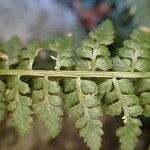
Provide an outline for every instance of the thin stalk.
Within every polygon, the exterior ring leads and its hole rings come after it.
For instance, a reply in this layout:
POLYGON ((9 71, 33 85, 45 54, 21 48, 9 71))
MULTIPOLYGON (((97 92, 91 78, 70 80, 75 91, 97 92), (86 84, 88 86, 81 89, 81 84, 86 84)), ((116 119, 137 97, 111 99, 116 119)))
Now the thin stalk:
POLYGON ((45 76, 62 77, 93 77, 110 78, 114 78, 112 77, 119 78, 150 78, 150 72, 113 72, 105 71, 107 72, 101 71, 56 71, 40 70, 0 70, 0 75, 9 75, 26 76, 45 76))

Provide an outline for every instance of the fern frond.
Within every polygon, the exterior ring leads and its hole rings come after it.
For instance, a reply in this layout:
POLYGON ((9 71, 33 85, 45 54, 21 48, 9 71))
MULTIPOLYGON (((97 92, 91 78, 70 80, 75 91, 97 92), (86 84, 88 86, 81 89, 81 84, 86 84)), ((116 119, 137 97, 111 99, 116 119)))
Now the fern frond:
POLYGON ((69 116, 74 118, 77 120, 76 123, 76 127, 80 129, 80 136, 84 138, 84 140, 87 144, 88 148, 89 146, 91 150, 99 150, 99 149, 101 145, 101 136, 103 135, 102 124, 99 118, 102 114, 99 101, 97 96, 98 90, 98 88, 95 82, 88 80, 82 80, 79 78, 75 78, 77 79, 70 79, 65 82, 64 87, 64 92, 68 94, 65 95, 65 101, 66 105, 69 109, 69 116))
POLYGON ((81 47, 77 49, 77 53, 79 57, 79 61, 78 59, 77 64, 76 70, 91 70, 95 71, 96 69, 101 70, 106 70, 111 69, 112 65, 111 59, 109 58, 110 54, 109 50, 108 50, 107 46, 113 43, 114 37, 114 30, 112 22, 109 20, 107 20, 105 21, 93 31, 88 35, 90 35, 90 39, 88 40, 84 40, 81 45, 81 47))
POLYGON ((131 33, 131 39, 124 42, 124 47, 119 49, 118 48, 117 55, 113 60, 113 69, 116 71, 128 71, 132 72, 137 71, 149 71, 150 69, 150 33, 145 32, 137 29, 137 30, 134 31, 132 35, 131 33))
POLYGON ((107 46, 113 43, 114 37, 114 30, 111 21, 107 20, 89 34, 90 38, 88 40, 84 40, 80 48, 77 49, 77 55, 71 51, 74 49, 73 42, 73 36, 69 36, 54 38, 44 42, 35 41, 26 46, 21 46, 18 38, 16 37, 5 43, 0 44, 0 120, 4 118, 5 109, 8 109, 14 126, 21 135, 25 134, 31 125, 32 119, 32 113, 35 113, 48 130, 49 136, 52 138, 56 137, 62 128, 63 116, 63 111, 61 107, 62 101, 60 97, 64 98, 65 104, 69 111, 69 116, 75 120, 75 126, 79 129, 79 133, 91 150, 99 150, 101 146, 101 142, 103 133, 102 126, 102 122, 99 120, 105 110, 107 114, 114 116, 118 115, 122 117, 124 124, 124 126, 118 129, 117 132, 122 150, 133 150, 135 147, 138 140, 138 137, 141 133, 140 127, 141 123, 137 117, 143 113, 146 117, 150 117, 150 71, 150 33, 142 31, 141 29, 134 30, 129 40, 124 41, 124 47, 119 49, 115 58, 113 58, 113 69, 120 72, 106 71, 107 70, 112 69, 112 60, 107 46), (40 50, 45 52, 52 58, 48 58, 53 62, 48 61, 49 68, 53 68, 55 59, 55 66, 54 70, 32 70, 37 67, 32 65, 39 61, 36 58, 40 50), (76 70, 74 71, 60 71, 62 70, 76 70), (31 85, 29 89, 28 83, 31 85))
POLYGON ((56 137, 62 128, 62 119, 63 111, 60 106, 61 104, 61 98, 57 95, 59 94, 61 89, 57 81, 50 81, 47 77, 41 78, 43 77, 38 77, 36 78, 35 78, 33 83, 35 83, 34 88, 34 90, 32 94, 32 98, 34 102, 34 106, 33 107, 35 112, 38 115, 39 119, 43 121, 45 126, 48 130, 49 136, 53 138, 56 137))
POLYGON ((141 122, 136 128, 136 124, 134 122, 137 120, 133 118, 138 116, 142 114, 143 110, 139 103, 139 101, 138 97, 134 94, 134 90, 133 85, 131 81, 127 79, 122 79, 118 80, 115 78, 113 78, 101 83, 99 88, 100 90, 100 95, 101 93, 104 97, 104 99, 106 106, 107 113, 111 115, 111 116, 120 115, 123 113, 123 117, 122 118, 124 121, 125 126, 121 128, 117 131, 117 136, 118 134, 121 145, 121 150, 133 150, 137 142, 137 139, 141 132, 139 126, 141 126, 141 122), (130 140, 128 144, 131 146, 125 147, 126 142, 127 142, 126 138, 130 138, 130 140), (135 127, 135 131, 131 129, 135 127), (130 133, 126 132, 129 131, 130 133))
POLYGON ((136 144, 138 141, 138 136, 142 135, 141 134, 140 126, 142 126, 141 121, 138 119, 133 118, 131 119, 130 120, 126 122, 125 126, 121 127, 118 129, 117 130, 117 135, 119 138, 120 144, 121 142, 121 150, 134 150, 136 146, 136 144))
POLYGON ((7 109, 8 107, 8 111, 12 112, 11 113, 10 115, 13 123, 13 125, 19 133, 19 134, 24 135, 30 127, 31 126, 32 118, 31 116, 32 112, 30 107, 32 104, 32 100, 28 97, 24 95, 30 92, 30 90, 29 85, 22 81, 21 80, 19 76, 13 76, 8 78, 7 88, 8 88, 6 92, 6 99, 8 102, 9 103, 7 109))

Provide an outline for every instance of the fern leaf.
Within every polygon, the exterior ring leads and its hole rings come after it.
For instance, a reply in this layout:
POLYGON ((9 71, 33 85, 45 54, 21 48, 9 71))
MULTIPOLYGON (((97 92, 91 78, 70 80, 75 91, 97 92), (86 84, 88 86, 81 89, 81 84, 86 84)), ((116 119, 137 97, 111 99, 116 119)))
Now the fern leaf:
POLYGON ((95 41, 102 45, 109 45, 113 43, 114 39, 114 28, 112 22, 109 20, 105 20, 107 21, 103 21, 103 23, 98 26, 95 30, 90 32, 90 34, 89 34, 92 39, 97 40, 95 41))
POLYGON ((76 120, 76 127, 80 129, 80 136, 84 138, 84 140, 87 144, 88 148, 89 146, 91 150, 99 150, 99 149, 101 145, 101 136, 103 135, 102 124, 99 118, 102 114, 100 107, 100 103, 97 96, 98 90, 98 88, 95 82, 88 80, 82 80, 79 78, 75 79, 71 79, 67 80, 68 81, 64 83, 64 92, 68 94, 65 95, 65 102, 67 106, 69 109, 69 116, 75 118, 76 120))
POLYGON ((4 117, 6 106, 4 102, 5 101, 4 92, 5 94, 5 89, 6 85, 0 80, 0 122, 4 117))
POLYGON ((43 121, 45 126, 48 130, 49 136, 52 138, 56 137, 62 128, 62 118, 63 112, 60 106, 61 104, 61 100, 59 96, 57 95, 59 94, 61 89, 59 85, 56 81, 50 81, 48 78, 44 77, 46 78, 37 77, 34 81, 35 84, 33 93, 32 94, 32 98, 34 102, 34 106, 33 106, 35 113, 37 113, 38 116, 41 121, 43 121), (37 87, 36 85, 39 83, 39 84, 37 87))
POLYGON ((52 38, 54 39, 50 41, 49 45, 49 49, 54 51, 58 54, 55 54, 58 56, 51 56, 52 59, 55 59, 56 63, 55 68, 57 70, 59 70, 64 67, 67 68, 71 68, 74 64, 73 60, 72 59, 73 40, 73 36, 72 35, 68 35, 66 36, 59 37, 55 38, 52 38))
POLYGON ((143 113, 146 117, 150 117, 150 79, 141 79, 139 83, 138 81, 137 87, 138 85, 138 91, 140 100, 140 104, 142 105, 144 110, 143 113))
POLYGON ((137 29, 137 30, 134 31, 132 35, 131 33, 131 39, 124 42, 124 47, 119 49, 118 48, 117 55, 113 60, 113 67, 115 71, 131 71, 129 72, 138 71, 149 71, 150 69, 150 40, 149 42, 150 37, 150 33, 147 33, 143 31, 141 31, 137 29), (141 38, 142 36, 144 38, 141 38), (141 34, 141 37, 140 36, 141 34))
POLYGON ((19 62, 19 55, 21 48, 21 43, 18 37, 17 36, 13 36, 10 40, 3 44, 0 49, 0 52, 2 52, 6 55, 5 60, 4 58, 0 65, 2 64, 3 68, 7 68, 7 70, 10 66, 19 62))
POLYGON ((32 104, 32 100, 28 97, 24 95, 30 92, 30 89, 26 83, 20 80, 20 77, 9 77, 8 80, 8 85, 7 83, 8 89, 6 93, 6 98, 9 103, 7 108, 8 108, 9 111, 11 111, 11 117, 13 124, 13 125, 19 133, 19 134, 24 135, 30 127, 32 121, 32 117, 31 116, 32 112, 30 108, 30 107, 32 104))
POLYGON ((136 146, 136 144, 138 141, 138 137, 141 133, 140 126, 142 126, 141 121, 138 119, 133 118, 131 119, 127 122, 126 122, 125 126, 121 127, 117 130, 117 135, 119 138, 119 140, 121 144, 121 150, 134 150, 136 146))
MULTIPOLYGON (((102 126, 102 125, 101 121, 92 119, 93 120, 89 120, 87 121, 86 119, 87 123, 86 122, 85 127, 81 127, 80 134, 80 136, 84 138, 84 140, 87 144, 88 148, 89 146, 91 150, 99 150, 99 149, 101 145, 101 141, 100 136, 102 136, 103 132, 101 128, 102 126)), ((81 124, 79 121, 78 119, 78 123, 81 124)), ((78 127, 77 124, 76 126, 78 127)))
POLYGON ((112 67, 112 63, 110 57, 109 59, 110 54, 108 48, 105 46, 112 44, 114 39, 114 31, 112 22, 109 20, 107 20, 105 21, 93 31, 88 35, 90 35, 90 39, 88 40, 84 40, 81 45, 81 47, 77 49, 77 53, 79 57, 77 64, 76 70, 93 70, 93 71, 97 69, 100 70, 107 70, 111 68, 112 67))
POLYGON ((145 32, 139 29, 137 29, 133 30, 133 33, 131 34, 131 38, 136 41, 140 44, 142 48, 149 49, 150 49, 150 33, 149 32, 145 32))

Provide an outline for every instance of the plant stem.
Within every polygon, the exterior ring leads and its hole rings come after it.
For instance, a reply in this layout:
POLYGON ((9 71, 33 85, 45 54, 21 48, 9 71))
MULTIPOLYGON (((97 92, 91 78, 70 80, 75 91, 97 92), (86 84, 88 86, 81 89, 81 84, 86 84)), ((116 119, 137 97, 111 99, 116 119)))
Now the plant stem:
POLYGON ((10 75, 29 76, 45 76, 62 77, 94 77, 111 78, 115 77, 118 78, 150 78, 150 72, 117 72, 101 71, 56 71, 40 70, 0 70, 0 75, 10 75))

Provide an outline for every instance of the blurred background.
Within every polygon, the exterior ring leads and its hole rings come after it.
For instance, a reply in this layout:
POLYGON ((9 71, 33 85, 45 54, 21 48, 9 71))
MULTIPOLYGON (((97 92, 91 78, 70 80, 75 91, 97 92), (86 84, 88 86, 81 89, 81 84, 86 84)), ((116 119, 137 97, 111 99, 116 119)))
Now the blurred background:
MULTIPOLYGON (((111 48, 112 51, 117 47, 121 46, 123 40, 128 37, 133 28, 137 27, 141 27, 146 30, 150 30, 150 0, 21 0, 0 0, 0 42, 5 41, 9 39, 12 35, 18 35, 23 43, 36 39, 45 40, 52 36, 60 34, 66 34, 71 31, 75 36, 76 41, 77 45, 81 40, 85 38, 91 30, 107 18, 110 18, 113 22, 115 26, 117 38, 115 40, 115 44, 111 48)), ((12 127, 10 121, 7 117, 0 125, 0 150, 89 150, 83 142, 81 138, 79 138, 77 129, 74 128, 72 120, 68 120, 68 116, 66 113, 66 118, 64 122, 64 128, 57 138, 50 140, 44 128, 42 127, 41 122, 35 121, 33 125, 28 134, 22 137, 19 137, 12 127)), ((115 131, 118 126, 121 125, 121 121, 117 118, 112 119, 107 116, 102 118, 104 126, 104 130, 105 134, 103 137, 103 143, 102 150, 118 150, 118 140, 115 135, 115 131)), ((150 142, 150 119, 141 118, 143 122, 143 126, 142 128, 143 134, 140 138, 137 148, 137 150, 147 150, 150 142)))
POLYGON ((116 25, 117 33, 121 38, 121 39, 125 38, 132 29, 137 26, 145 26, 150 27, 150 0, 22 0, 24 1, 16 0, 0 0, 0 40, 8 40, 12 36, 16 34, 21 38, 21 40, 25 42, 34 38, 45 39, 54 34, 63 33, 65 34, 69 32, 72 32, 83 39, 89 31, 99 24, 106 18, 111 18, 115 25, 116 25))

